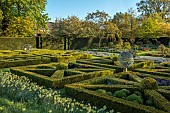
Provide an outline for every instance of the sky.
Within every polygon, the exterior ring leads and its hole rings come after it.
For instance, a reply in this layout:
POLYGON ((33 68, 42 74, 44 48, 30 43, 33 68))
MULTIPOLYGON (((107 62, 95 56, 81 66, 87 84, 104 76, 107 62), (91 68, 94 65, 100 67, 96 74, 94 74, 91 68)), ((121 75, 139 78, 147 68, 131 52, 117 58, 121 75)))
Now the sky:
POLYGON ((112 17, 118 12, 123 12, 121 13, 127 12, 129 8, 137 9, 136 8, 136 3, 140 2, 140 0, 47 0, 46 10, 45 13, 48 13, 49 18, 51 18, 50 22, 54 22, 56 18, 67 18, 69 16, 76 16, 80 18, 80 19, 84 19, 87 15, 87 13, 95 12, 96 10, 105 11, 107 13, 112 17))

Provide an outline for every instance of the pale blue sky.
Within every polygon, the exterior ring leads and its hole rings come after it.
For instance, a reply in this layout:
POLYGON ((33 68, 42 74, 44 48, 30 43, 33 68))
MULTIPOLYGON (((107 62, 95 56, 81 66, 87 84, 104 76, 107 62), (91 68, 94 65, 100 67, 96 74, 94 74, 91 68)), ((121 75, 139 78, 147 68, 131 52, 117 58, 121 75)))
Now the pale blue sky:
POLYGON ((133 9, 136 9, 136 3, 141 1, 139 0, 47 0, 46 13, 48 13, 48 14, 51 19, 50 21, 54 22, 56 18, 67 18, 69 16, 74 16, 72 15, 79 17, 80 19, 84 19, 86 17, 87 13, 95 12, 97 10, 104 11, 109 14, 109 15, 113 17, 113 15, 117 12, 127 12, 129 8, 133 7, 133 9))

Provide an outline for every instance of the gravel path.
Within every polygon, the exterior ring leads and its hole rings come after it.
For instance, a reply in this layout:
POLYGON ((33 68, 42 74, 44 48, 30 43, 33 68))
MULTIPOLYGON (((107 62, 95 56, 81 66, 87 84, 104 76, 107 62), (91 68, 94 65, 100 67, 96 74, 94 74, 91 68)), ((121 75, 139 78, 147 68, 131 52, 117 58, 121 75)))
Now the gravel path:
MULTIPOLYGON (((166 62, 170 62, 170 58, 157 57, 147 56, 139 56, 134 59, 143 60, 154 60, 155 63, 166 62)), ((95 56, 102 56, 100 57, 107 56, 111 56, 117 53, 100 52, 96 51, 84 51, 85 53, 94 55, 95 56)))

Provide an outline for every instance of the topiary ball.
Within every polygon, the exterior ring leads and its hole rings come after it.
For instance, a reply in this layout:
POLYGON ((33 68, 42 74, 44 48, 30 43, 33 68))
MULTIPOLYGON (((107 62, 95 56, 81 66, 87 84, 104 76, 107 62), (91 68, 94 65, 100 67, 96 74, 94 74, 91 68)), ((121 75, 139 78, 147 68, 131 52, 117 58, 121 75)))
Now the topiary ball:
POLYGON ((110 96, 114 95, 111 93, 113 92, 107 92, 106 94, 110 96))
POLYGON ((131 93, 130 91, 126 89, 122 89, 122 91, 124 91, 127 95, 131 93))
POLYGON ((150 106, 153 106, 154 104, 153 100, 151 99, 150 99, 146 101, 146 104, 150 106))
POLYGON ((142 96, 141 92, 138 91, 134 91, 134 95, 135 94, 138 96, 142 97, 142 96))
POLYGON ((144 89, 158 89, 158 84, 156 80, 152 78, 148 77, 147 77, 143 79, 140 84, 141 84, 141 88, 144 89))
POLYGON ((127 96, 125 92, 121 90, 117 91, 112 95, 116 97, 125 99, 126 95, 127 96))
POLYGON ((129 95, 126 99, 126 100, 136 102, 140 104, 143 104, 143 102, 142 98, 141 98, 135 94, 131 94, 133 95, 129 95))

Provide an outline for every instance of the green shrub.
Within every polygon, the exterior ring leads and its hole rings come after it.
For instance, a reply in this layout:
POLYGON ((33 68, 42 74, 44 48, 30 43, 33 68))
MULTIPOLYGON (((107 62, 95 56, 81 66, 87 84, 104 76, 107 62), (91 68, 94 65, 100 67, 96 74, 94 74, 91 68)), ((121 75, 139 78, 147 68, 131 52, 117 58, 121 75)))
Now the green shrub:
POLYGON ((127 95, 131 93, 130 91, 126 89, 122 89, 122 91, 124 91, 127 95))
POLYGON ((151 99, 150 99, 146 101, 146 104, 149 106, 153 106, 154 104, 153 100, 151 99))
POLYGON ((95 91, 101 93, 106 94, 106 90, 102 89, 99 89, 95 91))
POLYGON ((112 95, 116 97, 125 99, 127 95, 126 94, 123 90, 118 90, 120 91, 117 91, 112 95))
POLYGON ((141 82, 141 88, 144 89, 158 89, 158 85, 155 79, 148 77, 144 78, 141 82))
POLYGON ((143 100, 138 96, 135 94, 131 94, 133 95, 129 95, 126 99, 126 100, 136 102, 140 104, 143 104, 143 100))
POLYGON ((134 94, 136 94, 138 96, 142 97, 142 96, 141 92, 137 91, 135 91, 134 94))
POLYGON ((114 95, 111 93, 113 92, 107 92, 106 94, 110 96, 114 95))

